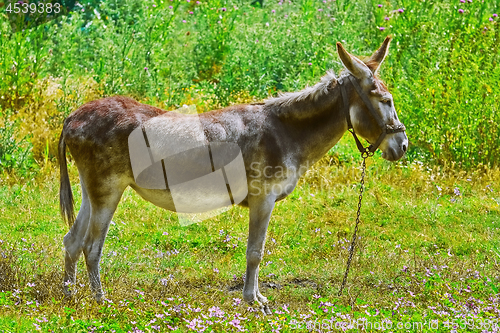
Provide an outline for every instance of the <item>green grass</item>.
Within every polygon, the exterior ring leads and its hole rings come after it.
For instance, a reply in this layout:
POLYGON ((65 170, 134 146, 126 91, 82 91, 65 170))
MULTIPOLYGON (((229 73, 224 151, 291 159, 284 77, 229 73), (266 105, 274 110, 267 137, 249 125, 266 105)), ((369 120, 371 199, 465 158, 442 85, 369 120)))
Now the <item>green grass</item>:
MULTIPOLYGON (((200 325, 215 331, 237 329, 228 323, 241 315, 241 327, 253 331, 267 332, 279 327, 286 332, 308 321, 334 318, 334 322, 342 321, 340 314, 345 318, 366 319, 374 323, 389 319, 394 323, 439 320, 439 332, 449 332, 443 325, 446 321, 463 320, 463 331, 475 331, 469 324, 498 319, 497 313, 499 280, 498 269, 500 221, 498 170, 483 169, 468 173, 404 162, 390 164, 377 156, 368 161, 367 189, 363 202, 359 241, 346 289, 340 298, 337 294, 345 267, 348 243, 353 230, 359 173, 358 163, 352 142, 346 137, 318 164, 308 172, 295 191, 275 208, 269 228, 265 254, 260 271, 261 287, 270 300, 274 314, 265 318, 240 302, 245 266, 245 251, 248 223, 248 210, 237 207, 212 219, 182 228, 173 213, 162 210, 142 200, 131 190, 126 191, 113 219, 101 261, 101 276, 109 303, 98 305, 91 300, 83 259, 78 266, 77 293, 74 300, 64 303, 61 288, 63 256, 62 236, 68 231, 58 214, 57 172, 47 169, 38 178, 20 185, 0 187, 0 242, 2 278, 0 282, 0 330, 21 332, 39 325, 45 331, 88 331, 92 327, 101 332, 140 330, 151 331, 156 324, 163 330, 169 330, 167 324, 185 332, 196 317, 201 319, 200 325), (224 312, 217 314, 214 305, 224 312)), ((70 166, 70 172, 77 203, 80 193, 75 166, 70 166)))

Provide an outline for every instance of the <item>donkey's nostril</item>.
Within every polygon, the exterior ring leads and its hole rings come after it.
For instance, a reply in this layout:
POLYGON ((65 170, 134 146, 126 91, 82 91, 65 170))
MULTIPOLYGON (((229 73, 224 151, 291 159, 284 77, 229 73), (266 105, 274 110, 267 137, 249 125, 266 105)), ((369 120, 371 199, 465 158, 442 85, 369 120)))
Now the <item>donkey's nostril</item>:
POLYGON ((402 147, 402 148, 405 153, 407 149, 407 147, 404 143, 402 147))

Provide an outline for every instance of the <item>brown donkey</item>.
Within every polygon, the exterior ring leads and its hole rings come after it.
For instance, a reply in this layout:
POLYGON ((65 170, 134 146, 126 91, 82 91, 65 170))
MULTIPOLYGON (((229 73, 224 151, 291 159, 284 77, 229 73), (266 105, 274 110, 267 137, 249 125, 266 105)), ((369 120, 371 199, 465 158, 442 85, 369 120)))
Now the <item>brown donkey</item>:
MULTIPOLYGON (((263 311, 268 312, 267 299, 259 292, 258 281, 259 265, 263 256, 266 233, 271 215, 276 202, 283 199, 292 192, 302 174, 332 148, 349 128, 372 144, 371 151, 380 148, 385 159, 395 161, 403 157, 408 145, 408 139, 397 116, 391 94, 375 74, 387 54, 390 41, 388 36, 379 49, 364 62, 351 55, 337 42, 337 50, 341 60, 347 70, 338 79, 330 70, 316 85, 295 93, 287 93, 259 104, 238 105, 197 115, 182 115, 139 103, 129 98, 117 96, 90 102, 80 107, 65 120, 59 144, 60 182, 60 206, 63 217, 71 227, 64 238, 65 256, 64 293, 71 296, 69 285, 74 286, 76 278, 76 262, 84 252, 92 293, 97 301, 101 301, 103 294, 99 272, 99 263, 110 222, 125 189, 130 186, 143 198, 165 209, 176 211, 173 195, 169 188, 144 188, 138 184, 131 160, 129 141, 133 131, 141 127, 143 132, 151 121, 158 119, 169 125, 163 128, 165 136, 179 142, 204 141, 206 145, 217 142, 237 145, 241 153, 248 189, 241 201, 235 203, 250 208, 249 234, 246 253, 247 263, 243 297, 250 304, 257 302, 263 311), (74 216, 73 199, 67 170, 66 145, 70 150, 78 169, 82 191, 82 204, 75 220, 74 216), (202 139, 195 139, 196 134, 188 133, 191 122, 202 126, 202 139)), ((165 166, 162 159, 160 169, 165 166)), ((193 212, 200 211, 198 206, 193 212)), ((183 210, 189 213, 189 207, 183 210)))

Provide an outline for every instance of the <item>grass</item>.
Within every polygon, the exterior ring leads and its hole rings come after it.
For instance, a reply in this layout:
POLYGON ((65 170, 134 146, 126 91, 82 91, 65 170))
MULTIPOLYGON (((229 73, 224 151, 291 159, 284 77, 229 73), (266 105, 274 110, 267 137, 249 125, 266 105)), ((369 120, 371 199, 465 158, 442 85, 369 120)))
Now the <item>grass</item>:
MULTIPOLYGON (((287 331, 313 325, 315 320, 324 325, 359 324, 358 320, 367 320, 373 324, 414 325, 410 331, 435 331, 430 325, 439 325, 439 332, 449 332, 454 320, 459 331, 480 331, 479 325, 498 320, 499 252, 499 170, 480 169, 467 173, 405 161, 391 164, 377 156, 368 161, 367 191, 364 197, 360 238, 345 292, 338 298, 337 293, 344 272, 349 239, 353 229, 357 196, 358 163, 353 145, 346 137, 307 174, 289 198, 277 204, 269 227, 265 255, 260 269, 261 288, 272 304, 273 315, 265 317, 241 301, 245 256, 248 210, 237 207, 212 219, 186 227, 179 226, 174 215, 142 200, 131 190, 126 191, 115 215, 106 242, 101 264, 101 274, 108 301, 101 305, 95 304, 90 297, 83 260, 78 265, 77 294, 73 300, 64 302, 61 288, 63 256, 62 237, 68 230, 59 217, 57 195, 57 173, 52 166, 41 171, 38 178, 21 185, 0 187, 1 243, 0 330, 19 332, 29 330, 118 332, 125 331, 190 331, 248 330, 252 332, 287 331), (428 326, 414 326, 425 321, 428 326)), ((76 169, 72 164, 70 170, 76 201, 80 200, 76 169)))

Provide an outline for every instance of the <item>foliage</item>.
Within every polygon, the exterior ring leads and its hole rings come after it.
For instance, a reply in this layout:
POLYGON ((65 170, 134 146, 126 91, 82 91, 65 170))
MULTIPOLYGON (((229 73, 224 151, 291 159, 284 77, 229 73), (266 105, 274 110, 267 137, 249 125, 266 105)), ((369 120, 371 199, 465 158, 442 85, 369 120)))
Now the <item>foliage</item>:
MULTIPOLYGON (((173 110, 184 104, 196 104, 202 111, 227 105, 237 100, 244 101, 273 95, 280 91, 294 91, 316 82, 327 69, 340 70, 334 43, 341 40, 351 52, 357 55, 370 54, 389 33, 394 37, 391 52, 381 73, 393 94, 402 119, 407 126, 411 144, 409 157, 470 169, 482 164, 493 166, 500 160, 500 118, 496 101, 500 98, 499 48, 499 28, 496 1, 382 1, 315 1, 311 0, 266 2, 263 8, 234 0, 200 1, 148 1, 128 0, 123 2, 111 1, 87 1, 76 4, 74 12, 35 29, 13 32, 5 16, 1 16, 0 67, 0 108, 15 111, 33 103, 38 80, 52 77, 56 83, 68 77, 86 82, 91 78, 99 86, 91 88, 97 95, 80 90, 80 94, 98 97, 117 94, 130 95, 142 101, 173 110)), ((52 126, 60 128, 63 117, 78 106, 63 104, 53 111, 61 114, 52 126)), ((56 135, 50 134, 34 142, 35 149, 42 150, 48 138, 50 147, 55 147, 56 135)))
POLYGON ((27 135, 20 140, 17 139, 15 133, 20 124, 17 122, 13 122, 6 119, 6 117, 2 120, 2 115, 0 112, 0 173, 16 171, 19 175, 24 175, 29 171, 38 168, 32 157, 31 152, 32 145, 27 135))

